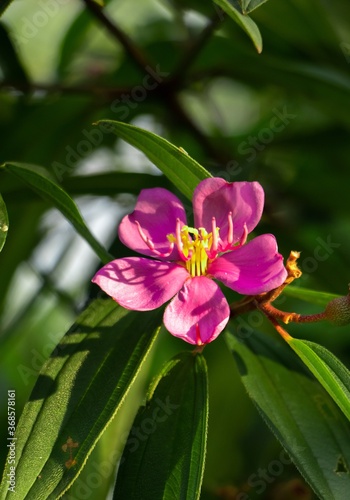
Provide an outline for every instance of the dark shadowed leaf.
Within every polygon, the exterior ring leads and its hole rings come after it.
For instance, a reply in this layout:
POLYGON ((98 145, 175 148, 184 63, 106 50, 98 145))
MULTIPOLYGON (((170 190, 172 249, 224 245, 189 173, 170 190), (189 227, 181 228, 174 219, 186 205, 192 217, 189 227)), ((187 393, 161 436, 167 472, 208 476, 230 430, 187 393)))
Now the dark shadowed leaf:
POLYGON ((107 195, 114 196, 120 193, 128 193, 139 194, 142 189, 157 187, 162 187, 171 189, 171 184, 164 176, 152 175, 144 173, 110 172, 92 175, 68 177, 62 182, 62 186, 70 193, 75 194, 88 194, 107 195))
POLYGON ((126 498, 130 500, 158 500, 170 498, 185 500, 199 498, 204 468, 208 414, 208 392, 206 363, 202 355, 195 355, 191 353, 182 353, 168 363, 155 384, 151 387, 147 404, 138 413, 124 450, 115 488, 114 499, 126 498), (137 432, 141 430, 145 434, 141 439, 137 432))
POLYGON ((339 463, 350 464, 350 429, 345 417, 328 394, 282 340, 273 338, 255 331, 252 335, 242 341, 230 334, 226 334, 226 341, 234 356, 244 384, 250 396, 264 419, 289 454, 300 471, 320 498, 330 500, 343 500, 348 494, 350 486, 350 476, 348 466, 340 473, 339 463))
MULTIPOLYGON (((1 49, 0 54, 0 66, 4 73, 5 79, 11 82, 15 82, 19 84, 28 84, 28 79, 22 64, 9 36, 5 26, 0 23, 0 45, 1 49)), ((0 16, 1 14, 1 3, 0 5, 0 16)))

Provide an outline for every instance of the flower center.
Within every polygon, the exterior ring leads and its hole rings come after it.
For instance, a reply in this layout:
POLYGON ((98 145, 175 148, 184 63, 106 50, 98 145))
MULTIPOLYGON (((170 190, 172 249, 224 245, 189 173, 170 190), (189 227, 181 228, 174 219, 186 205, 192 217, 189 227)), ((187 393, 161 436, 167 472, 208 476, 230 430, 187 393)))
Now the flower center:
POLYGON ((170 233, 167 237, 171 244, 176 244, 178 250, 181 258, 185 263, 186 268, 192 277, 205 275, 207 270, 209 258, 215 258, 217 251, 217 244, 219 232, 219 228, 214 227, 214 233, 212 232, 208 233, 204 228, 194 228, 184 225, 181 229, 178 221, 175 235, 170 233))
POLYGON ((246 242, 248 231, 246 224, 243 225, 243 233, 238 241, 234 239, 232 211, 228 213, 227 234, 224 243, 220 238, 219 233, 219 229, 216 225, 216 219, 212 216, 212 230, 209 234, 205 228, 193 228, 186 225, 181 226, 181 221, 177 218, 175 233, 168 234, 167 238, 170 244, 167 252, 161 252, 156 249, 154 243, 143 231, 138 221, 135 221, 141 238, 154 253, 156 255, 163 258, 170 257, 176 245, 180 258, 184 263, 187 270, 192 277, 206 275, 208 266, 218 255, 242 246, 246 242))

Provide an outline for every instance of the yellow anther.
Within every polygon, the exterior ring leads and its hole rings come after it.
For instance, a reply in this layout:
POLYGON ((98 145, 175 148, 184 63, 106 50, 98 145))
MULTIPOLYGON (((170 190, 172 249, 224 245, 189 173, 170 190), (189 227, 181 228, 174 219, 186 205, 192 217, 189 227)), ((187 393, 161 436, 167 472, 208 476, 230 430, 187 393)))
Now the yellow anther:
POLYGON ((189 273, 192 277, 204 275, 206 274, 209 260, 208 253, 211 248, 213 240, 212 233, 208 233, 204 228, 198 228, 198 229, 187 226, 179 227, 178 225, 176 234, 168 234, 167 237, 168 241, 172 243, 176 243, 179 253, 189 273))

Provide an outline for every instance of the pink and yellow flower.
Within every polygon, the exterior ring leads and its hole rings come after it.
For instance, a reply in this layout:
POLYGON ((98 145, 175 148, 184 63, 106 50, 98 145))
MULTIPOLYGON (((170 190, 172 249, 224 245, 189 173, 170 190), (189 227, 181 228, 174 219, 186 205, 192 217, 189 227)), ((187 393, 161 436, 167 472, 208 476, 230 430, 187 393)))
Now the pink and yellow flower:
POLYGON ((146 189, 141 191, 133 212, 124 217, 119 227, 119 239, 129 248, 150 258, 130 257, 114 260, 97 272, 92 281, 125 308, 140 311, 154 310, 172 299, 164 311, 164 323, 169 332, 191 344, 202 345, 213 341, 225 327, 229 319, 230 311, 226 298, 215 280, 221 281, 224 285, 241 294, 254 295, 267 292, 281 285, 287 277, 287 272, 283 264, 283 257, 278 253, 276 239, 272 234, 264 234, 256 237, 247 243, 247 236, 256 226, 261 218, 264 202, 264 190, 258 182, 239 182, 229 183, 220 178, 209 178, 199 183, 193 195, 194 227, 188 227, 183 205, 175 195, 163 188, 146 189))

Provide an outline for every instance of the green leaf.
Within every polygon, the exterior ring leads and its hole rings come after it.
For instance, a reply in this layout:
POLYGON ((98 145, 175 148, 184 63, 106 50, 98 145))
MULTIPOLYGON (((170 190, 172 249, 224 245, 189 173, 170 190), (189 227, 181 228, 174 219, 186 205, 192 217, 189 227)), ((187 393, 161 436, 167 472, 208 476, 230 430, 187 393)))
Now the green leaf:
POLYGON ((350 373, 337 357, 323 347, 313 342, 291 338, 286 341, 310 370, 332 398, 339 406, 350 421, 350 373))
POLYGON ((240 0, 240 2, 242 5, 242 10, 244 14, 250 13, 251 12, 266 2, 268 0, 240 0))
MULTIPOLYGON (((143 173, 121 172, 103 172, 99 174, 81 175, 67 176, 62 179, 61 186, 65 191, 71 195, 84 195, 89 194, 110 196, 114 197, 118 194, 123 193, 128 193, 139 194, 141 190, 146 188, 161 187, 171 189, 172 185, 166 177, 162 175, 155 175, 143 173)), ((12 176, 5 175, 1 180, 1 188, 4 195, 23 200, 27 202, 31 202, 38 197, 33 191, 16 178, 12 176)))
POLYGON ((12 82, 20 83, 29 85, 28 78, 22 64, 4 25, 0 23, 0 45, 1 49, 0 54, 0 62, 1 68, 4 74, 5 80, 12 82))
POLYGON ((250 337, 242 341, 230 334, 226 334, 226 341, 233 354, 246 389, 264 419, 293 460, 300 471, 320 498, 330 500, 344 500, 350 490, 350 428, 344 416, 332 399, 301 362, 282 340, 269 337, 255 331, 250 337), (341 464, 345 464, 345 471, 342 470, 341 464))
POLYGON ((262 52, 263 44, 261 35, 258 27, 254 21, 249 17, 240 13, 240 8, 239 4, 237 0, 214 0, 214 2, 226 12, 246 33, 250 37, 254 44, 259 54, 262 52))
POLYGON ((199 499, 204 468, 208 415, 208 390, 206 362, 202 355, 196 355, 187 352, 179 355, 169 362, 150 391, 149 401, 139 412, 136 418, 124 451, 114 493, 114 499, 126 498, 130 500, 160 500, 169 498, 184 499, 199 499))
POLYGON ((92 23, 92 18, 90 12, 86 9, 81 12, 78 15, 67 30, 60 46, 59 55, 59 60, 57 66, 57 72, 60 77, 64 76, 64 74, 75 55, 86 39, 87 32, 92 23))
POLYGON ((294 286, 289 286, 284 289, 283 294, 288 295, 286 296, 292 297, 311 303, 322 306, 326 306, 329 302, 335 298, 341 297, 339 295, 316 291, 294 286))
POLYGON ((5 243, 9 227, 9 221, 6 206, 1 194, 0 195, 0 251, 1 251, 5 243))
POLYGON ((187 198, 192 199, 193 191, 199 182, 211 176, 212 175, 193 159, 183 150, 179 147, 175 146, 163 138, 151 132, 125 123, 109 120, 104 120, 97 122, 108 128, 121 138, 144 153, 168 178, 187 198))
POLYGON ((171 184, 164 176, 153 175, 144 173, 120 172, 105 172, 105 173, 90 175, 68 176, 62 181, 62 185, 69 193, 80 194, 86 194, 107 195, 114 196, 119 193, 128 193, 139 194, 142 189, 148 188, 159 187, 170 188, 171 184))
POLYGON ((43 168, 31 165, 20 163, 7 163, 1 166, 1 167, 22 180, 38 193, 42 198, 51 203, 62 213, 78 232, 89 244, 103 263, 110 262, 113 258, 94 237, 87 227, 76 205, 70 196, 52 180, 48 176, 47 172, 43 168))
MULTIPOLYGON (((76 478, 105 428, 121 406, 131 386, 134 382, 157 336, 161 322, 161 310, 143 313, 123 309, 110 299, 100 299, 91 303, 60 342, 43 368, 17 426, 16 435, 16 494, 10 493, 4 481, 0 490, 0 498, 36 500, 57 498, 69 487, 76 478)), ((7 464, 5 475, 9 472, 7 464)))

